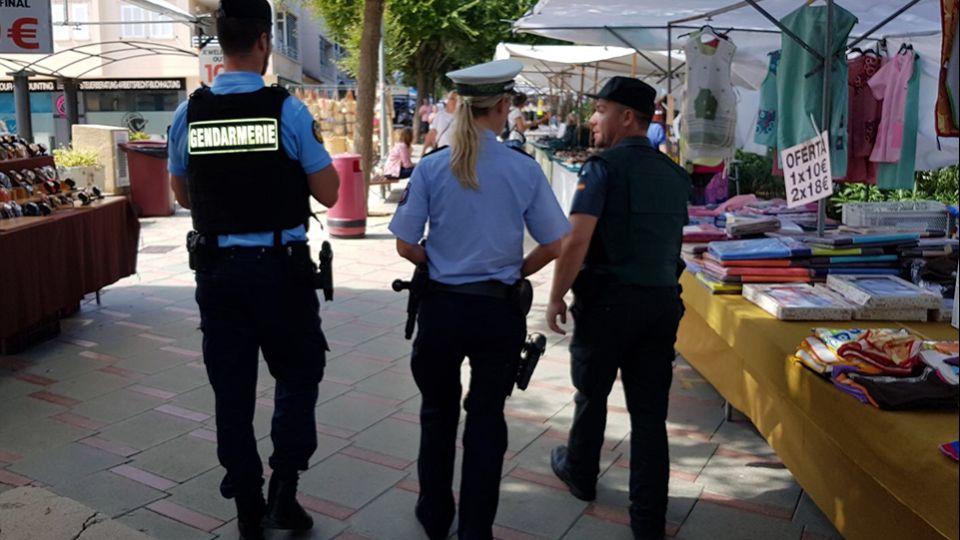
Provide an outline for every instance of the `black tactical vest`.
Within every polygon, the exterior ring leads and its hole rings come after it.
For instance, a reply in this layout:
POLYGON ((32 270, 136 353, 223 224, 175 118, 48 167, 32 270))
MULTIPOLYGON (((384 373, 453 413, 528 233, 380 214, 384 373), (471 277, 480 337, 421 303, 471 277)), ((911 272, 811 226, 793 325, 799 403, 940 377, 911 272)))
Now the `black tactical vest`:
POLYGON ((607 165, 607 192, 603 212, 598 221, 585 262, 585 270, 605 282, 648 287, 671 287, 677 284, 677 269, 682 239, 682 229, 687 220, 687 204, 691 186, 690 176, 662 153, 646 145, 628 145, 607 150, 591 159, 600 159, 607 165))
POLYGON ((280 87, 268 87, 249 93, 216 95, 205 86, 190 95, 187 112, 188 158, 188 185, 194 229, 205 234, 233 234, 280 231, 305 224, 309 216, 309 192, 306 176, 299 162, 289 158, 282 143, 280 119, 283 104, 289 93, 280 87))

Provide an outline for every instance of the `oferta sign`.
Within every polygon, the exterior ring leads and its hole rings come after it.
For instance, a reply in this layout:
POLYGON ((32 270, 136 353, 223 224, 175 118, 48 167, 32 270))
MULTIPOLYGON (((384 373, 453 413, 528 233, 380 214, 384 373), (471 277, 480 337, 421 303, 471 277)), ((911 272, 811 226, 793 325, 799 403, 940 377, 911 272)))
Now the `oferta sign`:
POLYGON ((277 120, 273 118, 249 118, 245 119, 203 121, 190 123, 188 129, 188 155, 222 154, 230 153, 264 151, 276 151, 279 147, 279 133, 277 120))
POLYGON ((53 35, 50 0, 0 0, 0 54, 53 54, 53 35))

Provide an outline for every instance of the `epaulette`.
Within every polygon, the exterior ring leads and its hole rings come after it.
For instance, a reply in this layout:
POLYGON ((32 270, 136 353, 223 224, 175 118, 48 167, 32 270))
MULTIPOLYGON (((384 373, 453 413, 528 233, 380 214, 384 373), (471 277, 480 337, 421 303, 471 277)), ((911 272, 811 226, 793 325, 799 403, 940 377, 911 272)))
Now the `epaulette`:
POLYGON ((445 145, 443 146, 437 147, 432 150, 421 156, 421 159, 439 152, 445 149, 449 148, 449 145, 445 145))
POLYGON ((521 148, 511 145, 504 145, 511 149, 531 159, 535 159, 534 157, 521 148))

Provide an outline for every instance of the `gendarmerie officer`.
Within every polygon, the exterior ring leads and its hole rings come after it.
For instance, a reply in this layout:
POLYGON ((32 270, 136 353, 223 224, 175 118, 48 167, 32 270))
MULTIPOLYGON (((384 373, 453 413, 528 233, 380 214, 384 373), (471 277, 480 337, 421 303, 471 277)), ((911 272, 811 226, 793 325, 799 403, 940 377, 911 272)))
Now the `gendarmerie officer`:
POLYGON ((328 347, 320 324, 318 299, 314 287, 314 267, 309 256, 305 226, 310 213, 309 196, 329 207, 336 202, 339 181, 310 113, 302 103, 279 87, 265 87, 262 79, 271 53, 271 9, 266 0, 222 0, 216 19, 218 38, 224 54, 225 71, 217 76, 212 86, 199 89, 176 112, 169 136, 169 168, 177 201, 191 211, 196 234, 188 241, 197 281, 196 298, 200 309, 204 362, 216 399, 217 455, 226 472, 220 488, 224 497, 235 498, 241 539, 262 539, 262 526, 281 529, 310 529, 313 521, 295 500, 298 472, 306 469, 316 444, 314 411, 328 347), (275 449, 268 462, 273 470, 267 502, 263 499, 262 467, 252 423, 257 389, 258 355, 261 351, 276 382, 271 437, 275 449))
POLYGON ((470 359, 471 379, 464 406, 467 413, 463 441, 464 453, 460 494, 458 535, 462 539, 491 539, 499 496, 502 462, 508 444, 503 405, 517 375, 517 364, 526 333, 525 315, 512 299, 517 283, 555 258, 569 224, 536 161, 496 141, 496 134, 505 124, 513 92, 513 80, 523 66, 512 60, 501 60, 449 73, 460 96, 454 120, 452 145, 423 158, 415 170, 389 228, 396 236, 398 253, 415 264, 428 264, 431 280, 420 304, 419 329, 413 348, 411 364, 414 377, 422 396, 420 447, 418 461, 420 492, 415 514, 432 540, 446 538, 456 510, 452 487, 461 396, 460 369, 465 356, 470 359), (524 226, 539 245, 523 257, 524 226), (429 222, 429 237, 425 248, 418 245, 429 222))
POLYGON ((687 220, 687 202, 691 184, 689 176, 666 156, 651 147, 645 135, 654 111, 655 89, 636 79, 615 76, 601 90, 590 122, 597 146, 605 149, 584 165, 571 209, 572 230, 557 261, 547 315, 549 327, 560 334, 557 318, 566 323, 565 295, 572 285, 575 300, 571 310, 576 324, 570 346, 573 382, 576 388, 575 413, 567 445, 554 449, 551 457, 554 472, 578 499, 595 500, 601 448, 604 440, 608 396, 619 370, 631 419, 630 524, 636 539, 663 538, 668 494, 669 459, 665 424, 677 326, 682 313, 677 277, 683 226, 687 220))

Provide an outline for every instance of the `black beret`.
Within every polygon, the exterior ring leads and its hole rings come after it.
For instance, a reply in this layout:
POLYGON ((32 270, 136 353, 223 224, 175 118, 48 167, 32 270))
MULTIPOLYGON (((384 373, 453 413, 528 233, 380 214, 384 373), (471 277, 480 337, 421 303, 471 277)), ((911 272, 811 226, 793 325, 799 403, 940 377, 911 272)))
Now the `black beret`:
POLYGON ((615 76, 608 80, 598 94, 588 94, 588 97, 613 101, 637 110, 652 117, 655 109, 656 90, 649 85, 635 78, 619 76, 615 76))
POLYGON ((221 0, 219 8, 219 13, 221 17, 230 18, 256 19, 272 23, 272 16, 270 4, 265 0, 221 0))

